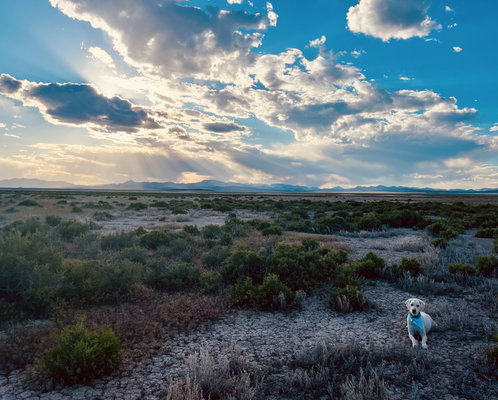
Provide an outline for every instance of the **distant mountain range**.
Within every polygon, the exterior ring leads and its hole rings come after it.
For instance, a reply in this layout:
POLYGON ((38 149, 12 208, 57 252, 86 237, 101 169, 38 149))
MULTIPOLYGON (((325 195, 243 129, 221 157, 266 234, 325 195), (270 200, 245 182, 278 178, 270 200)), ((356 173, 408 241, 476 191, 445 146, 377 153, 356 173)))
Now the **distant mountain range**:
POLYGON ((173 191, 177 190, 186 191, 212 191, 235 192, 310 192, 329 193, 333 192, 356 193, 439 193, 456 194, 460 193, 465 194, 487 194, 498 193, 498 188, 468 189, 455 189, 419 188, 399 186, 358 186, 346 189, 339 186, 328 189, 320 189, 316 187, 311 187, 282 184, 257 184, 226 182, 214 180, 205 180, 200 182, 187 184, 181 183, 166 182, 162 183, 158 182, 139 182, 129 181, 118 184, 90 185, 76 185, 61 181, 47 181, 36 179, 10 179, 6 180, 0 180, 0 188, 7 189, 17 188, 26 189, 62 189, 85 190, 122 190, 145 191, 173 191))

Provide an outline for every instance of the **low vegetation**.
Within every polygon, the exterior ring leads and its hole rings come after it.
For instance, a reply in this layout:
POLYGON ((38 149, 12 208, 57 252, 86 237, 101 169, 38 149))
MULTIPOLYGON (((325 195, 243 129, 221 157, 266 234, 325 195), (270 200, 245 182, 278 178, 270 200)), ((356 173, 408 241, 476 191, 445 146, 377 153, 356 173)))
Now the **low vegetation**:
MULTIPOLYGON (((472 290, 498 305, 498 256, 492 253, 469 260, 450 255, 452 243, 457 243, 461 234, 473 228, 479 238, 494 238, 495 252, 497 244, 498 207, 490 205, 474 206, 461 203, 324 201, 259 199, 237 196, 216 197, 200 194, 186 200, 173 195, 130 196, 116 195, 117 200, 77 200, 69 193, 59 200, 56 194, 49 194, 52 207, 68 207, 64 216, 49 213, 43 218, 26 218, 6 224, 0 230, 0 320, 5 326, 30 319, 49 319, 47 327, 18 332, 16 338, 0 337, 0 358, 6 360, 0 369, 11 372, 34 364, 38 377, 65 384, 86 383, 153 354, 162 331, 174 336, 178 331, 188 331, 226 315, 237 307, 274 312, 299 310, 307 296, 322 296, 332 310, 342 313, 373 311, 377 304, 367 296, 367 287, 382 279, 412 293, 461 296, 472 290), (399 263, 388 263, 372 250, 356 260, 344 250, 325 245, 317 239, 318 235, 380 235, 398 227, 425 231, 426 245, 414 248, 420 253, 417 257, 402 257, 399 263), (227 215, 224 225, 184 225, 179 229, 138 229, 108 234, 99 234, 95 220, 103 224, 116 218, 120 212, 147 215, 156 209, 170 215, 182 216, 194 210, 212 210, 227 215), (268 212, 266 220, 244 220, 237 217, 237 209, 268 212), (296 241, 286 240, 285 232, 298 232, 296 241)), ((394 353, 380 354, 355 347, 347 351, 328 343, 321 354, 307 358, 301 354, 286 362, 293 376, 281 389, 282 393, 301 391, 326 395, 325 387, 335 381, 328 394, 345 398, 388 398, 386 382, 392 379, 381 370, 391 363, 400 376, 413 377, 415 373, 424 377, 433 366, 419 356, 401 354, 396 367, 394 353), (344 357, 355 357, 355 373, 344 357)), ((223 398, 242 386, 253 395, 266 393, 259 373, 248 366, 233 348, 234 361, 221 360, 212 372, 215 376, 206 375, 206 365, 214 362, 206 352, 190 360, 191 381, 171 384, 169 398, 182 398, 187 392, 200 398, 223 398)), ((1 198, 5 213, 43 206, 43 197, 33 200, 20 197, 1 198)), ((492 348, 485 354, 496 364, 498 349, 492 348)))

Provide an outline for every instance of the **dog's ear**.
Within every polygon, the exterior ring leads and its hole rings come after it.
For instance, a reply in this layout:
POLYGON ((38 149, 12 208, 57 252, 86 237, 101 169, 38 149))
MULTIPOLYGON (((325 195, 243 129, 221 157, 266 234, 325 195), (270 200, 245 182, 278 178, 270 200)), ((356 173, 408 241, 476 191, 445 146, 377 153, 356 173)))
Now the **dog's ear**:
POLYGON ((406 307, 409 308, 409 303, 413 300, 411 298, 405 301, 405 303, 406 307))
POLYGON ((426 303, 422 300, 420 300, 421 305, 424 307, 425 307, 426 303))

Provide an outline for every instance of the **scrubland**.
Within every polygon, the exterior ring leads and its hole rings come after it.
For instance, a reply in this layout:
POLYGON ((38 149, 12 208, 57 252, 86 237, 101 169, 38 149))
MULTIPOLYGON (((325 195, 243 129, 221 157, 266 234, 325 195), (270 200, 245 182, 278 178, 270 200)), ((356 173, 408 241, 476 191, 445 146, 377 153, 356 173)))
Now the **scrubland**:
POLYGON ((125 398, 214 399, 285 399, 289 398, 348 399, 497 399, 498 333, 498 202, 493 198, 463 196, 459 198, 441 197, 314 195, 206 194, 28 191, 0 191, 0 394, 6 398, 76 397, 91 398, 125 398), (402 301, 415 296, 426 301, 426 310, 438 323, 439 331, 429 333, 429 352, 411 348, 406 329, 406 309, 402 301))

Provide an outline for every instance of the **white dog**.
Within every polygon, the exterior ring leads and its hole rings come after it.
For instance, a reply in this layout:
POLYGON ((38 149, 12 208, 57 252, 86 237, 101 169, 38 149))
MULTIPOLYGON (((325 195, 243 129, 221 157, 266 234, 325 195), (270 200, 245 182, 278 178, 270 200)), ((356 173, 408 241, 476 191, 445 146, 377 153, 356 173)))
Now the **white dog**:
POLYGON ((421 311, 421 306, 425 306, 424 302, 415 298, 407 299, 405 303, 409 311, 407 318, 407 324, 409 336, 414 348, 417 344, 416 336, 420 336, 422 340, 422 347, 427 350, 427 333, 432 329, 437 329, 437 325, 428 314, 421 311))

